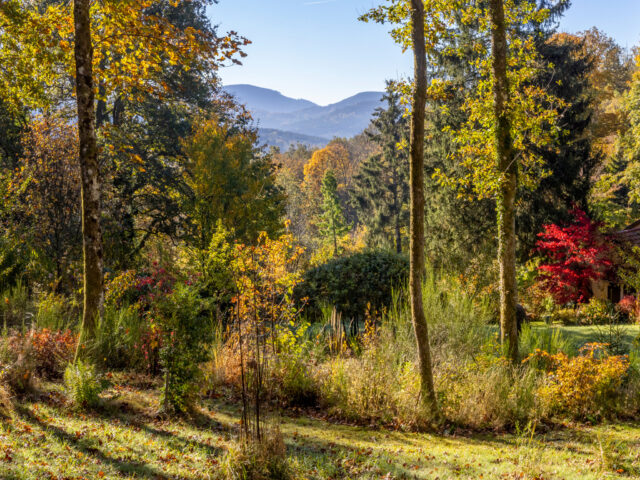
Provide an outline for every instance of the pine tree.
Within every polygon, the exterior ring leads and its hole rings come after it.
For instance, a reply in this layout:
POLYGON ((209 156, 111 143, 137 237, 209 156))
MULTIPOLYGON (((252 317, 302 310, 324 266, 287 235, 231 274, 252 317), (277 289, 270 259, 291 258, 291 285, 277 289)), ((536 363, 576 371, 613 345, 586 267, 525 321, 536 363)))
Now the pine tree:
POLYGON ((350 228, 346 223, 342 207, 337 192, 337 181, 332 170, 328 170, 325 174, 322 182, 321 191, 323 199, 323 211, 319 225, 321 237, 332 240, 334 248, 334 256, 338 254, 338 238, 348 232, 350 228))
POLYGON ((369 228, 371 237, 375 239, 381 238, 383 242, 394 246, 399 254, 402 250, 402 232, 408 228, 409 220, 408 204, 409 200, 408 156, 406 149, 402 149, 401 143, 406 143, 408 128, 403 109, 400 104, 400 94, 395 92, 389 84, 383 100, 387 102, 387 108, 377 108, 372 122, 373 132, 369 133, 370 138, 381 147, 382 153, 371 156, 364 162, 355 178, 351 198, 361 222, 369 228))

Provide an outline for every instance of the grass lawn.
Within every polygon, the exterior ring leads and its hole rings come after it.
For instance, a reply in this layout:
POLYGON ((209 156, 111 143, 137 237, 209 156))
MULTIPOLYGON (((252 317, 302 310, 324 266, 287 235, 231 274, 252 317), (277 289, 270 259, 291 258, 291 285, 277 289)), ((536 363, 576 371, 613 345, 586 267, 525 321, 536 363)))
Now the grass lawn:
POLYGON ((558 330, 569 340, 575 345, 577 350, 586 343, 591 342, 613 343, 619 340, 622 345, 631 348, 634 342, 640 335, 640 325, 635 324, 631 325, 605 325, 583 326, 571 326, 555 325, 549 326, 543 322, 532 322, 532 327, 538 330, 548 329, 551 330, 558 330))
MULTIPOLYGON (((317 419, 302 416, 298 418, 283 417, 281 426, 296 479, 546 479, 638 478, 640 474, 640 427, 624 424, 593 427, 575 426, 545 433, 464 435, 453 432, 447 435, 432 435, 380 430, 333 424, 317 419)), ((100 412, 81 414, 68 409, 56 385, 44 385, 40 399, 23 402, 19 405, 13 420, 2 422, 0 428, 0 478, 4 480, 47 479, 213 479, 220 461, 233 438, 239 419, 236 407, 220 402, 209 402, 195 421, 161 421, 150 414, 159 398, 157 390, 123 384, 116 387, 120 396, 106 405, 100 412)))

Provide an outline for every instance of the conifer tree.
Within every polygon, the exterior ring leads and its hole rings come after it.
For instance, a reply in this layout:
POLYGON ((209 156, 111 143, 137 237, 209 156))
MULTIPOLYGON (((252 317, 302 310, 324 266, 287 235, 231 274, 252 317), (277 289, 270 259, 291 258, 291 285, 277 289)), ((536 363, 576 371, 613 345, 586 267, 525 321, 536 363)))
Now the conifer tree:
POLYGON ((337 181, 332 170, 328 170, 325 174, 322 182, 321 191, 323 199, 323 211, 319 227, 321 236, 332 241, 334 248, 334 256, 338 254, 338 238, 348 232, 350 228, 346 223, 342 207, 337 192, 337 181))
POLYGON ((377 108, 372 122, 373 132, 369 133, 370 138, 381 147, 381 153, 372 156, 361 165, 360 170, 354 179, 354 185, 351 197, 362 223, 368 227, 373 238, 381 238, 387 243, 392 245, 399 254, 402 250, 402 232, 407 230, 409 222, 409 211, 408 207, 409 197, 408 158, 407 151, 401 147, 407 140, 408 128, 403 109, 400 104, 400 94, 393 90, 392 86, 388 85, 387 92, 383 98, 387 103, 387 109, 377 108))

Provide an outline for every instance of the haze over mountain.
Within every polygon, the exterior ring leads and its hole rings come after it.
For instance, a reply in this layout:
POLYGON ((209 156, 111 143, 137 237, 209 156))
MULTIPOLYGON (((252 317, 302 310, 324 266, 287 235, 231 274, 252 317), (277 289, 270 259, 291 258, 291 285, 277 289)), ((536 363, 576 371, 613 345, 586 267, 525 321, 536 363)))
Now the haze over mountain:
POLYGON ((223 89, 235 97, 240 103, 244 104, 253 115, 258 124, 262 141, 268 144, 287 148, 290 144, 299 142, 321 147, 334 137, 351 137, 360 133, 369 125, 374 110, 381 106, 382 92, 363 92, 331 105, 321 106, 307 100, 287 97, 276 91, 250 85, 229 85, 223 89))

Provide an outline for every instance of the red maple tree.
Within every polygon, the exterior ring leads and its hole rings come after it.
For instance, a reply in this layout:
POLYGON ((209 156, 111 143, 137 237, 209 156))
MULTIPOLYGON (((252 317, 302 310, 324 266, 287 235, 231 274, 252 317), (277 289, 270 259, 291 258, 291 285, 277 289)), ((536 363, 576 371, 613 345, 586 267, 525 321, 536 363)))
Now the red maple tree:
POLYGON ((536 244, 538 252, 544 255, 545 259, 538 267, 539 280, 543 288, 550 293, 558 304, 564 304, 570 302, 584 303, 592 296, 591 285, 592 280, 604 279, 611 275, 613 264, 610 258, 612 248, 604 236, 599 231, 599 224, 591 220, 584 211, 575 208, 570 212, 573 217, 572 224, 563 227, 555 224, 545 225, 536 244))

